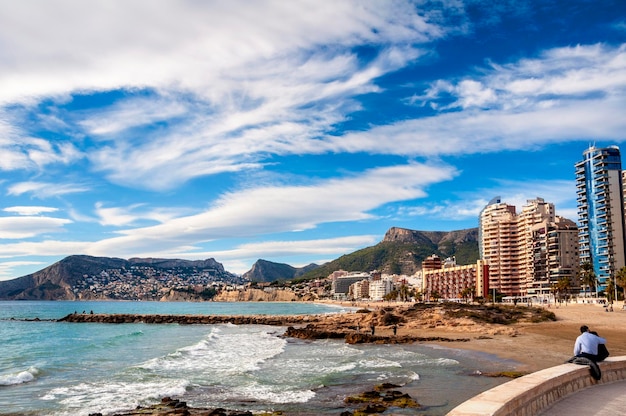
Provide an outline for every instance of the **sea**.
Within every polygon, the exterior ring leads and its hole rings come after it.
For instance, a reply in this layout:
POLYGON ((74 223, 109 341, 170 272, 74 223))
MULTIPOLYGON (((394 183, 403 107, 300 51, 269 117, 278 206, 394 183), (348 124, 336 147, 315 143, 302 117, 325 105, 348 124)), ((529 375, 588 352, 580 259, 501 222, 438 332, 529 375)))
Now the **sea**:
POLYGON ((479 375, 485 372, 514 368, 517 363, 500 359, 489 354, 420 343, 396 345, 349 345, 341 340, 322 340, 308 341, 283 337, 286 327, 221 324, 215 325, 69 323, 56 321, 70 313, 196 314, 227 315, 278 315, 355 313, 355 309, 326 304, 291 302, 285 303, 263 302, 154 302, 0 301, 0 415, 88 415, 92 413, 112 414, 158 403, 164 396, 186 401, 189 406, 259 412, 280 411, 290 415, 337 415, 351 408, 343 403, 344 397, 367 391, 382 383, 395 383, 423 406, 419 409, 395 409, 384 414, 443 415, 466 399, 509 380, 479 375))

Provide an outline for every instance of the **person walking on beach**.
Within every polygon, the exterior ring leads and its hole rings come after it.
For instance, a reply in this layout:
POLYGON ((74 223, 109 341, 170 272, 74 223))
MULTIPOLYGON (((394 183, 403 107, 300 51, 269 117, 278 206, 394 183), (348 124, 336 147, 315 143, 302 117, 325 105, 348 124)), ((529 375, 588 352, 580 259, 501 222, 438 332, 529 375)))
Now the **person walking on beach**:
POLYGON ((375 332, 375 327, 374 323, 371 323, 370 326, 371 331, 371 335, 374 336, 375 332))
POLYGON ((590 332, 588 326, 584 325, 580 327, 581 334, 576 339, 574 347, 574 356, 587 358, 595 362, 602 361, 605 357, 598 356, 598 346, 601 344, 606 344, 606 339, 605 339, 590 332))

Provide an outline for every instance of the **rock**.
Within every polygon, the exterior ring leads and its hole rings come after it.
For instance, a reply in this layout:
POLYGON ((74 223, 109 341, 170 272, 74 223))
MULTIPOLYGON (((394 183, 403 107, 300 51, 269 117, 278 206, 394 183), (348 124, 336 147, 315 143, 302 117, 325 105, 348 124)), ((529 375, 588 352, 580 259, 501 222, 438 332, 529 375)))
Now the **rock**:
POLYGON ((363 408, 357 409, 354 414, 356 416, 362 414, 373 414, 382 413, 386 411, 387 409, 384 405, 374 404, 369 404, 363 408))
POLYGON ((320 339, 338 339, 347 337, 343 332, 328 331, 317 329, 310 324, 303 328, 295 328, 290 326, 285 333, 284 336, 295 338, 311 340, 320 339))

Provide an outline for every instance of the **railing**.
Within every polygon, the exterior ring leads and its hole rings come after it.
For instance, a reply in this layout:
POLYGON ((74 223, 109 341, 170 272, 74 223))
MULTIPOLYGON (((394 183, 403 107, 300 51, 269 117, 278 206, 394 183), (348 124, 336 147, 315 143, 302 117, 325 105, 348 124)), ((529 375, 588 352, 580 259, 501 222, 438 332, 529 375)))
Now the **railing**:
POLYGON ((599 364, 602 374, 601 380, 597 381, 590 376, 589 367, 575 364, 564 364, 546 369, 515 379, 484 392, 461 404, 448 413, 447 416, 529 416, 536 415, 556 402, 577 391, 599 384, 609 383, 626 379, 626 356, 608 358, 599 364))

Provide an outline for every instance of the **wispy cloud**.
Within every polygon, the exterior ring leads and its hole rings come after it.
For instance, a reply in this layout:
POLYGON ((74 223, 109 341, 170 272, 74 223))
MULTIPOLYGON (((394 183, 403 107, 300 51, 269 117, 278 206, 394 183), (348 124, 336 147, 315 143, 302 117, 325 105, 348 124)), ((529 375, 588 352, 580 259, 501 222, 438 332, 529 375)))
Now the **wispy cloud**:
POLYGON ((481 210, 486 206, 490 199, 496 196, 500 196, 502 201, 520 208, 528 203, 528 199, 543 198, 546 202, 553 203, 557 207, 556 214, 573 220, 577 220, 576 195, 575 181, 557 180, 548 181, 544 180, 539 181, 533 180, 517 181, 508 179, 494 180, 497 185, 490 188, 481 187, 472 191, 459 191, 459 200, 449 200, 404 206, 400 208, 402 215, 417 216, 458 221, 462 221, 472 218, 477 219, 481 210))
POLYGON ((38 198, 42 199, 69 194, 85 192, 89 190, 88 187, 77 184, 66 184, 39 182, 20 182, 8 187, 8 195, 21 195, 29 193, 38 198))
POLYGON ((43 213, 49 213, 58 211, 58 208, 53 207, 37 206, 15 206, 9 207, 3 209, 4 212, 16 213, 16 214, 29 216, 36 215, 43 213))
POLYGON ((180 216, 190 210, 186 208, 182 209, 166 208, 148 208, 143 204, 136 204, 126 207, 105 207, 105 203, 99 202, 95 204, 95 213, 101 226, 114 226, 118 227, 134 225, 138 223, 147 221, 154 222, 163 223, 180 216))
POLYGON ((73 222, 67 219, 44 217, 29 217, 21 216, 19 217, 0 217, 0 239, 25 239, 48 233, 55 233, 61 231, 64 225, 73 222))
MULTIPOLYGON (((88 9, 79 1, 61 1, 52 6, 44 1, 31 0, 23 5, 10 5, 10 12, 0 14, 0 39, 10 46, 14 58, 0 61, 0 104, 25 103, 32 105, 47 97, 66 97, 72 94, 126 90, 131 94, 106 107, 99 106, 65 117, 64 122, 74 124, 75 135, 88 135, 99 143, 86 153, 96 172, 105 172, 112 182, 150 189, 170 189, 195 177, 259 168, 268 154, 302 154, 329 151, 318 145, 318 138, 358 107, 353 96, 379 90, 373 80, 406 65, 421 56, 419 45, 445 36, 446 28, 415 13, 412 2, 390 2, 381 7, 378 1, 343 2, 334 5, 310 1, 286 4, 259 1, 252 4, 179 2, 163 4, 156 10, 144 2, 112 3, 93 2, 88 9), (372 59, 363 60, 353 47, 363 44, 376 45, 381 51, 372 59), (139 132, 127 129, 150 126, 139 132), (132 92, 149 94, 138 98, 132 92), (155 130, 154 122, 163 123, 155 130), (45 49, 39 39, 46 39, 45 49)), ((0 166, 4 170, 70 160, 80 156, 71 143, 56 143, 57 153, 44 148, 38 153, 15 148, 0 166)))
POLYGON ((588 45, 548 50, 537 59, 526 59, 506 65, 493 64, 482 77, 463 79, 457 82, 438 80, 420 99, 425 103, 435 103, 440 113, 427 117, 374 127, 366 132, 352 132, 333 140, 332 148, 336 151, 353 152, 363 151, 390 154, 435 156, 469 154, 517 149, 527 150, 550 144, 579 139, 588 141, 589 137, 623 141, 626 121, 621 115, 626 104, 626 45, 614 48, 602 45, 588 45), (439 101, 448 102, 452 96, 453 103, 439 106, 439 101))
MULTIPOLYGON (((163 223, 149 227, 132 228, 119 231, 120 236, 89 242, 55 242, 51 248, 43 249, 38 243, 27 243, 4 245, 0 247, 0 253, 12 253, 16 255, 34 254, 38 251, 50 253, 80 253, 111 256, 133 256, 148 253, 185 253, 202 252, 201 244, 215 239, 245 237, 280 232, 291 232, 314 228, 319 224, 345 221, 368 220, 376 218, 370 211, 390 202, 412 200, 426 196, 425 188, 432 184, 453 178, 456 172, 452 167, 443 165, 429 165, 413 163, 407 165, 372 169, 346 178, 321 181, 308 185, 277 187, 269 186, 225 194, 209 209, 198 214, 174 218, 163 218, 163 223)), ((7 225, 12 224, 16 231, 28 235, 19 225, 36 229, 30 235, 42 232, 42 225, 49 221, 49 226, 59 227, 71 221, 65 220, 42 219, 38 222, 32 220, 40 217, 18 217, 7 221, 7 225)), ((108 225, 126 225, 138 219, 134 214, 130 214, 124 209, 105 210, 99 204, 100 219, 108 225)), ((337 239, 335 245, 349 241, 345 239, 337 239)), ((252 245, 245 248, 252 251, 259 249, 252 245)))
POLYGON ((42 266, 46 264, 44 262, 36 261, 11 261, 7 262, 0 262, 0 281, 7 280, 15 278, 15 270, 21 267, 28 266, 28 267, 37 266, 42 266))

